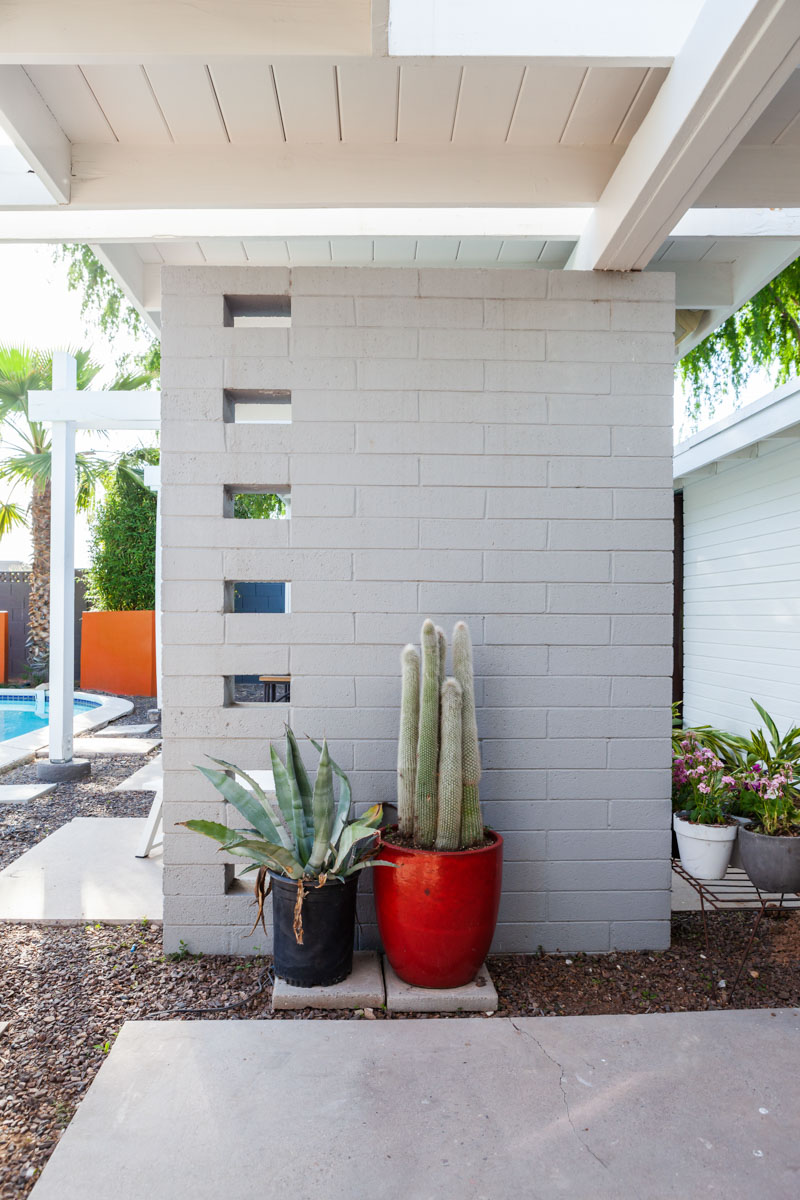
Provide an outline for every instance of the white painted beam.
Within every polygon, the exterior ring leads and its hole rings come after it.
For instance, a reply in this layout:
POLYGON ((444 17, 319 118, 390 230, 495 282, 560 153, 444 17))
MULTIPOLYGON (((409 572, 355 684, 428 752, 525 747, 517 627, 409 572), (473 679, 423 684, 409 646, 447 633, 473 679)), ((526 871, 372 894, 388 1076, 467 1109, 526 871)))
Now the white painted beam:
POLYGON ((0 127, 29 165, 54 201, 59 204, 69 204, 71 191, 71 144, 21 66, 0 66, 0 127))
POLYGON ((368 55, 371 49, 371 23, 370 0, 207 0, 189 5, 183 0, 70 0, 24 0, 2 5, 2 37, 0 41, 0 62, 51 64, 145 62, 174 58, 206 61, 209 56, 368 55))
MULTIPOLYGON (((781 237, 800 239, 800 207, 775 208, 762 207, 710 208, 694 207, 685 214, 671 232, 670 237, 727 238, 776 238, 781 237)), ((800 200, 800 173, 795 196, 800 200)))
POLYGON ((678 445, 675 450, 673 461, 673 477, 682 479, 723 459, 734 457, 749 457, 758 443, 781 436, 800 436, 800 390, 796 381, 791 381, 742 409, 715 423, 678 445))
POLYGON ((43 422, 56 422, 68 420, 78 429, 126 429, 139 430, 160 428, 160 391, 139 391, 127 392, 76 390, 74 384, 69 387, 31 392, 29 398, 29 412, 32 420, 43 422))
POLYGON ((572 207, 596 204, 623 153, 621 146, 582 147, 566 146, 531 147, 509 144, 479 148, 461 144, 431 145, 393 143, 367 145, 339 142, 332 144, 281 145, 265 148, 229 144, 137 146, 113 143, 76 143, 73 147, 73 201, 76 206, 90 208, 317 207, 322 196, 326 206, 572 207))
POLYGON ((155 567, 155 626, 156 648, 157 704, 157 708, 161 711, 162 705, 162 582, 163 577, 162 556, 162 512, 161 489, 161 466, 145 464, 144 469, 144 483, 148 488, 156 493, 156 544, 155 567))
POLYGON ((569 263, 574 269, 641 269, 712 178, 800 61, 800 4, 795 0, 707 0, 667 78, 604 191, 596 210, 569 263))
POLYGON ((138 312, 147 326, 155 336, 159 336, 159 327, 147 302, 149 290, 145 269, 145 265, 134 246, 123 244, 102 245, 92 242, 90 247, 100 263, 117 282, 129 302, 138 312))
POLYGON ((560 0, 556 5, 547 0, 406 0, 390 0, 389 53, 393 55, 448 56, 546 56, 595 59, 607 65, 665 66, 678 53, 702 5, 702 0, 671 0, 668 9, 652 0, 560 0))
POLYGON ((707 208, 753 207, 790 208, 796 205, 800 196, 800 147, 788 145, 754 146, 747 145, 736 148, 697 198, 698 205, 707 208))
POLYGON ((728 306, 734 302, 734 268, 732 263, 672 262, 654 264, 647 270, 660 271, 670 271, 676 275, 676 308, 707 309, 728 306))

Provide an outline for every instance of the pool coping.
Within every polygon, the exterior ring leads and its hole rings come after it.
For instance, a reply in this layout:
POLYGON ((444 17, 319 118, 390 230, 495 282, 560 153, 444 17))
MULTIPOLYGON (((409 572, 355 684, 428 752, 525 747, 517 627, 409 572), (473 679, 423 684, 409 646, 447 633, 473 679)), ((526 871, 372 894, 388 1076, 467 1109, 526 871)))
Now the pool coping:
MULTIPOLYGON (((133 702, 122 697, 106 696, 95 693, 75 691, 74 696, 76 700, 90 701, 96 706, 74 717, 73 734, 87 733, 103 727, 134 710, 133 702)), ((23 734, 0 743, 0 774, 33 760, 36 752, 49 745, 49 725, 41 729, 23 734)), ((20 689, 0 688, 0 696, 19 696, 20 689)))

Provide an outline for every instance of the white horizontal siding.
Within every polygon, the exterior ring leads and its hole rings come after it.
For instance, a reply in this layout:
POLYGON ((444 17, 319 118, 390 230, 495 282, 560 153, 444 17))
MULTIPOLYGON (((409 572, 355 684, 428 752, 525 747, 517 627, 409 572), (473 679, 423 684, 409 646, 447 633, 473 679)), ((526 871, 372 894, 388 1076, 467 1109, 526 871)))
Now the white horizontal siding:
POLYGON ((781 731, 791 724, 800 724, 800 441, 794 440, 757 457, 725 463, 716 475, 688 483, 684 489, 684 708, 688 723, 707 722, 742 734, 760 722, 749 698, 755 697, 774 717, 781 731))

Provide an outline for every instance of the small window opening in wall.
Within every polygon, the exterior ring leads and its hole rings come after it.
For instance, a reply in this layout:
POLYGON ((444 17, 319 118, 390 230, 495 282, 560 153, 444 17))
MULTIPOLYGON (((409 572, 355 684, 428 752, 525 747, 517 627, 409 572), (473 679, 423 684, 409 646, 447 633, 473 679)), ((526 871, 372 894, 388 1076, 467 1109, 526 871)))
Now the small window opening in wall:
POLYGON ((223 412, 223 419, 226 423, 247 424, 289 424, 292 420, 291 392, 287 391, 226 389, 224 393, 223 412))
POLYGON ((230 613, 266 613, 282 614, 290 612, 290 583, 286 581, 227 581, 225 585, 225 612, 230 613))
POLYGON ((289 703, 291 678, 288 674, 266 673, 260 674, 226 676, 226 702, 228 706, 240 704, 265 703, 289 703))
POLYGON ((238 519, 288 519, 291 511, 290 498, 290 491, 287 487, 274 489, 256 487, 250 488, 230 484, 225 489, 223 512, 224 517, 238 519))
POLYGON ((288 296, 234 295, 225 295, 224 325, 230 327, 289 327, 291 323, 291 302, 288 296))

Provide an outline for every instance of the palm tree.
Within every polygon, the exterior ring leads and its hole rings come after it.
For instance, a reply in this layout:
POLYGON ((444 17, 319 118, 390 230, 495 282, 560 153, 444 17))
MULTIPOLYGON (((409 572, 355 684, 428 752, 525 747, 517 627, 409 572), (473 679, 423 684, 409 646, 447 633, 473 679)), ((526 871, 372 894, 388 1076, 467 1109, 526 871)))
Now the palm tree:
MULTIPOLYGON (((30 391, 52 388, 52 351, 0 346, 0 424, 2 428, 4 456, 0 461, 0 479, 12 482, 10 497, 0 504, 0 539, 16 525, 29 526, 32 537, 32 565, 29 604, 28 663, 33 672, 41 674, 46 670, 49 644, 49 611, 51 439, 48 427, 29 418, 28 397, 30 391), (18 486, 31 488, 30 502, 24 506, 10 498, 18 486)), ((97 454, 78 452, 76 456, 77 483, 76 507, 79 512, 91 508, 98 485, 112 468, 109 460, 97 454)), ((77 389, 87 389, 103 367, 92 361, 88 349, 70 349, 77 362, 77 389)), ((152 375, 127 373, 118 377, 110 386, 116 390, 135 390, 151 382, 152 375)))

